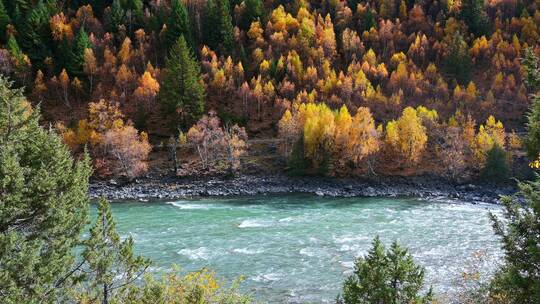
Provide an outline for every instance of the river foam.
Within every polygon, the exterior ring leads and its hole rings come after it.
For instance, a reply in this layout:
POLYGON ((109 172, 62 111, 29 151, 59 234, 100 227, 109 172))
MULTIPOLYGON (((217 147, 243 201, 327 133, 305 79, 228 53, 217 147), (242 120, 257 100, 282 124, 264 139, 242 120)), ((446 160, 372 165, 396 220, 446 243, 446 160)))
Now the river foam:
POLYGON ((432 285, 437 294, 452 292, 465 266, 471 264, 484 275, 494 272, 501 257, 498 240, 494 236, 488 216, 489 211, 501 213, 497 206, 437 202, 431 203, 424 200, 409 199, 349 198, 294 196, 233 198, 221 199, 177 200, 167 203, 125 203, 112 205, 118 229, 123 238, 133 233, 137 252, 153 260, 155 269, 169 269, 172 263, 179 265, 183 271, 194 271, 206 267, 215 271, 219 277, 231 281, 242 275, 246 277, 241 290, 253 294, 261 303, 333 303, 346 277, 352 273, 356 259, 369 251, 374 237, 378 235, 386 247, 396 240, 409 249, 416 263, 426 267, 426 283, 432 285), (475 262, 473 257, 476 251, 486 249, 486 261, 475 262))

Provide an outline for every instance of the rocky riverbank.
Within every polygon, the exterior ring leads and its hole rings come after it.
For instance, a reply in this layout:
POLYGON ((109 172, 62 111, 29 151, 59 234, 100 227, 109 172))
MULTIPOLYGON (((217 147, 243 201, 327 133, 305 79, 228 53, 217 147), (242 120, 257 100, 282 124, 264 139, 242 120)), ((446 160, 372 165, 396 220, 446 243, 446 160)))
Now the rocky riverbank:
POLYGON ((104 197, 108 199, 117 201, 126 200, 159 200, 213 196, 236 196, 296 193, 307 193, 321 196, 342 197, 416 197, 430 199, 451 199, 471 202, 498 203, 501 195, 512 195, 516 190, 515 186, 510 185, 502 186, 494 186, 475 184, 453 184, 436 177, 427 176, 419 177, 387 177, 369 180, 308 177, 296 178, 284 176, 241 176, 232 178, 220 177, 194 178, 148 178, 129 183, 120 183, 114 180, 106 181, 96 181, 91 183, 89 191, 91 198, 104 197))

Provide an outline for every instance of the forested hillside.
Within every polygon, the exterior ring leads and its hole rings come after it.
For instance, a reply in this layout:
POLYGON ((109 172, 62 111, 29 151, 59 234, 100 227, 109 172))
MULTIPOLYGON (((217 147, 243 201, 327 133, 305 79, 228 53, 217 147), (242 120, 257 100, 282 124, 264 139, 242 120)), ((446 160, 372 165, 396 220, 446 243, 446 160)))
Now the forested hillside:
MULTIPOLYGON (((410 175, 430 172, 453 179, 479 176, 495 180, 509 177, 511 159, 523 155, 523 132, 540 127, 540 108, 530 116, 527 129, 527 113, 538 86, 536 75, 540 18, 539 2, 522 0, 383 0, 379 1, 337 0, 320 1, 236 0, 80 0, 66 1, 44 0, 0 0, 0 72, 15 81, 33 105, 41 107, 42 123, 57 130, 74 154, 89 150, 96 174, 103 176, 120 175, 131 178, 145 174, 149 169, 148 157, 151 151, 167 150, 177 174, 189 151, 199 159, 188 163, 201 171, 237 171, 250 151, 247 138, 277 138, 280 153, 292 173, 352 176, 371 174, 410 175)), ((524 141, 530 162, 537 158, 540 148, 538 137, 534 135, 524 141)))

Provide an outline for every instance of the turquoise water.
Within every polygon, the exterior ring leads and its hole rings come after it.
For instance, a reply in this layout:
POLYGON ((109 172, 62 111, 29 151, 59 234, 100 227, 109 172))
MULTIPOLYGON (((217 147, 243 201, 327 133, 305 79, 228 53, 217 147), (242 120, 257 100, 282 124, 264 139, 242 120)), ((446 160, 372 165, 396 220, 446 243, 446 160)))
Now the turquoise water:
POLYGON ((480 250, 485 251, 487 259, 478 266, 485 274, 492 272, 500 258, 499 243, 493 234, 488 216, 488 211, 501 212, 498 206, 429 202, 411 199, 355 198, 326 198, 310 196, 262 196, 257 197, 218 199, 212 198, 145 203, 133 202, 112 204, 118 230, 123 235, 132 234, 136 244, 136 251, 154 260, 153 271, 166 270, 173 262, 187 271, 208 267, 216 271, 219 276, 229 280, 244 274, 243 291, 251 293, 259 300, 272 303, 318 303, 332 301, 339 292, 343 279, 352 271, 354 258, 367 252, 374 236, 378 234, 386 245, 396 239, 409 248, 417 262, 427 268, 427 282, 439 293, 452 292, 464 267, 472 262, 474 253, 480 250))

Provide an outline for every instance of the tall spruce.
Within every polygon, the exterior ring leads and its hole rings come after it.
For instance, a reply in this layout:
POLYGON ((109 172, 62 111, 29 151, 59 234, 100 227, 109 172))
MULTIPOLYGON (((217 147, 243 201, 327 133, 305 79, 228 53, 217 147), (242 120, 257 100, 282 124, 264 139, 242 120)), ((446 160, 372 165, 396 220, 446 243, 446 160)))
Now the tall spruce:
POLYGON ((52 38, 49 21, 56 9, 55 4, 53 1, 44 2, 43 0, 39 0, 36 5, 32 7, 25 17, 21 20, 21 24, 16 25, 19 33, 20 33, 20 37, 19 41, 22 48, 29 57, 34 68, 45 70, 46 66, 44 62, 47 57, 52 57, 52 51, 53 47, 52 38))
POLYGON ((503 266, 497 274, 491 284, 491 292, 494 298, 505 299, 505 303, 537 303, 540 297, 540 178, 532 182, 519 184, 520 191, 518 196, 503 198, 504 211, 502 219, 490 213, 495 232, 500 238, 505 255, 503 266), (524 197, 524 201, 518 197, 524 197))
POLYGON ((202 81, 199 63, 195 59, 183 36, 180 37, 170 51, 166 61, 166 67, 159 95, 159 99, 161 103, 164 113, 170 121, 174 134, 179 129, 185 129, 189 127, 201 117, 204 111, 204 106, 205 90, 202 81))
POLYGON ((487 14, 484 8, 484 0, 462 0, 461 5, 460 18, 468 25, 469 31, 477 37, 484 35, 488 35, 490 30, 489 19, 487 14))
POLYGON ((20 48, 16 38, 12 35, 11 34, 7 42, 7 48, 11 56, 16 60, 18 64, 22 64, 24 61, 24 55, 20 48))
POLYGON ((213 50, 217 50, 219 43, 219 33, 220 32, 216 31, 218 23, 218 19, 217 8, 215 0, 207 0, 204 8, 203 15, 203 42, 207 45, 213 50))
POLYGON ((129 33, 131 34, 137 29, 142 26, 144 12, 143 11, 144 5, 142 0, 126 0, 125 5, 126 12, 125 17, 129 33))
POLYGON ((232 53, 234 46, 234 32, 230 10, 230 5, 228 0, 220 0, 218 6, 219 33, 221 38, 219 48, 223 54, 229 55, 232 53))
POLYGON ((82 273, 84 274, 82 279, 85 285, 82 294, 82 298, 91 299, 98 299, 102 304, 113 303, 124 303, 126 294, 133 283, 145 273, 150 264, 149 260, 134 254, 134 244, 133 239, 129 237, 122 241, 116 229, 115 224, 109 203, 105 199, 101 199, 98 205, 98 212, 95 224, 90 230, 90 236, 84 243, 84 249, 82 254, 85 264, 82 273))
POLYGON ((7 32, 6 34, 7 29, 7 25, 11 22, 11 20, 8 13, 6 8, 3 2, 5 0, 0 0, 0 42, 5 42, 7 37, 7 32))
POLYGON ((264 5, 262 0, 244 0, 245 5, 245 9, 242 15, 240 22, 240 27, 245 30, 249 30, 250 26, 253 21, 259 20, 264 17, 264 5))
POLYGON ((215 0, 208 0, 205 7, 204 14, 204 25, 203 23, 204 31, 204 41, 210 48, 219 52, 224 55, 230 55, 234 47, 234 35, 231 14, 230 16, 229 2, 225 0, 217 0, 217 5, 215 0))
POLYGON ((396 242, 393 243, 388 251, 386 251, 378 236, 373 240, 372 247, 366 257, 360 257, 356 262, 354 272, 345 282, 343 286, 343 298, 338 299, 338 303, 352 304, 371 303, 429 303, 432 299, 432 294, 431 287, 425 295, 419 294, 423 286, 425 269, 415 264, 412 257, 405 248, 403 248, 396 242))
POLYGON ((84 53, 87 48, 91 48, 91 44, 88 36, 85 30, 84 26, 82 26, 79 31, 77 35, 73 46, 71 52, 70 61, 68 67, 68 75, 80 77, 84 75, 83 71, 84 59, 84 53))
POLYGON ((166 22, 165 45, 166 43, 167 50, 171 51, 170 50, 176 43, 181 36, 183 36, 187 44, 190 48, 194 49, 194 45, 192 31, 190 22, 188 16, 187 10, 183 3, 179 0, 172 0, 171 7, 171 12, 166 22))
POLYGON ((125 11, 122 6, 120 0, 113 0, 110 8, 106 10, 107 14, 105 14, 104 19, 105 28, 108 32, 115 33, 118 31, 118 27, 123 23, 125 15, 125 11))
POLYGON ((456 78, 457 82, 461 84, 468 84, 471 78, 472 73, 473 63, 471 58, 469 54, 469 49, 467 44, 459 32, 454 35, 454 37, 450 46, 450 51, 443 63, 443 65, 445 72, 456 78))
POLYGON ((86 224, 88 208, 88 181, 91 171, 88 159, 76 162, 56 134, 49 130, 45 130, 38 125, 39 110, 32 110, 23 95, 22 89, 14 89, 11 82, 0 76, 0 296, 2 303, 47 303, 55 301, 66 294, 75 257, 74 250, 79 241, 79 237, 86 224))
MULTIPOLYGON (((528 157, 532 160, 536 160, 540 155, 540 96, 534 94, 527 116, 527 122, 526 126, 527 130, 527 135, 524 141, 528 157)), ((523 66, 526 72, 525 82, 530 90, 536 93, 540 86, 540 72, 538 59, 531 48, 525 49, 525 55, 522 61, 523 66)))

